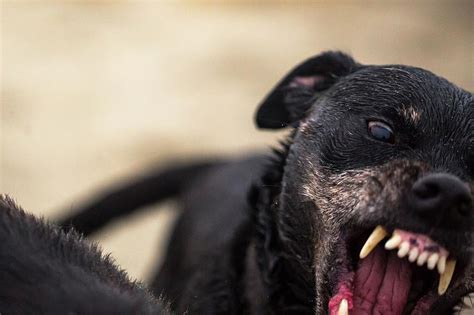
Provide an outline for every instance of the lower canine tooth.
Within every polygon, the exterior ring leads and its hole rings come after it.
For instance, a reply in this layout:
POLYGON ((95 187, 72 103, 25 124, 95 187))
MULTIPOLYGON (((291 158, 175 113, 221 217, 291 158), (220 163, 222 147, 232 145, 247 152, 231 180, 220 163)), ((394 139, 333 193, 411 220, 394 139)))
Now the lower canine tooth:
POLYGON ((360 252, 359 257, 362 259, 368 256, 373 249, 384 239, 387 235, 388 234, 386 230, 381 226, 377 226, 368 238, 366 242, 360 252))
POLYGON ((438 293, 439 295, 443 295, 446 291, 447 290, 452 279, 453 274, 455 269, 456 261, 457 260, 450 260, 446 262, 446 265, 444 273, 440 275, 440 278, 438 288, 438 293))
POLYGON ((400 244, 402 240, 399 234, 394 233, 392 237, 385 243, 385 249, 389 250, 397 248, 400 244))
POLYGON ((343 299, 340 303, 337 315, 348 315, 349 313, 348 303, 346 299, 343 299))
POLYGON ((405 257, 408 253, 410 249, 410 244, 407 242, 403 242, 400 246, 400 247, 397 254, 399 258, 401 258, 405 257))
POLYGON ((428 253, 426 252, 422 252, 418 257, 417 261, 417 265, 420 266, 422 266, 426 261, 428 257, 428 253))
POLYGON ((437 264, 437 263, 439 259, 439 254, 435 253, 428 258, 428 262, 427 265, 428 269, 433 270, 437 264))

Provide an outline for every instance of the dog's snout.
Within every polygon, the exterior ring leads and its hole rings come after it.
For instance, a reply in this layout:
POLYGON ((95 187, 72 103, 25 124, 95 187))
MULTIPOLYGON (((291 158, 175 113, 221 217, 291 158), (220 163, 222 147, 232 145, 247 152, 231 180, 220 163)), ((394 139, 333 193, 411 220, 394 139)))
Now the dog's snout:
POLYGON ((412 197, 413 195, 412 205, 413 209, 419 214, 426 217, 438 218, 442 217, 450 222, 449 223, 461 222, 472 217, 473 213, 472 208, 472 195, 468 186, 457 177, 449 174, 437 173, 425 176, 416 181, 412 188, 412 197))

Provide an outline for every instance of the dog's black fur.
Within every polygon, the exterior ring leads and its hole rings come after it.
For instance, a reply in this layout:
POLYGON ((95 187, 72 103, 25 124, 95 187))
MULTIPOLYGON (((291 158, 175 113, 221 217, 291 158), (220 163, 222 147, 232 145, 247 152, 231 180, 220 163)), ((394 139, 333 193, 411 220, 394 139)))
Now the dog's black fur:
POLYGON ((104 256, 96 246, 85 241, 75 231, 63 232, 57 227, 36 218, 26 213, 7 197, 0 197, 0 314, 168 314, 166 307, 149 293, 140 283, 131 282, 125 272, 118 269, 108 256, 104 256))
MULTIPOLYGON (((401 65, 369 66, 359 64, 344 53, 330 52, 309 59, 290 72, 264 100, 256 116, 258 127, 271 129, 293 127, 290 136, 271 157, 256 157, 204 167, 186 178, 187 185, 180 192, 184 210, 175 227, 168 250, 164 266, 151 285, 157 294, 164 293, 176 310, 202 314, 225 313, 327 314, 330 298, 336 293, 338 282, 347 268, 354 268, 361 243, 375 226, 382 225, 390 230, 396 228, 427 235, 449 250, 452 256, 457 258, 457 271, 448 291, 441 297, 431 295, 430 314, 443 314, 452 311, 465 295, 474 291, 473 241, 474 113, 474 98, 472 94, 423 69, 401 65), (434 187, 431 191, 421 199, 418 187, 434 187)), ((92 204, 88 215, 76 222, 75 217, 63 219, 62 225, 72 225, 91 233, 98 227, 87 229, 105 211, 111 211, 102 220, 101 226, 114 218, 113 207, 130 200, 125 187, 113 194, 108 210, 92 204)), ((161 173, 153 174, 154 181, 166 185, 161 173)), ((167 197, 158 190, 154 202, 167 197)), ((120 209, 121 214, 129 213, 136 209, 120 209)))

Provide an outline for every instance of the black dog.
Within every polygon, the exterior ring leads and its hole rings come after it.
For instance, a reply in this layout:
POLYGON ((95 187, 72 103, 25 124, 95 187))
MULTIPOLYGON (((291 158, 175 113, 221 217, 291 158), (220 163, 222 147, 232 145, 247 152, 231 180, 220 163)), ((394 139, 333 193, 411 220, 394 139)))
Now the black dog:
POLYGON ((108 256, 103 256, 96 246, 90 244, 80 238, 78 234, 72 231, 66 233, 55 227, 25 213, 8 198, 0 196, 0 314, 169 314, 164 307, 138 283, 131 282, 125 273, 116 267, 108 256))
POLYGON ((295 68, 277 85, 260 106, 256 117, 258 126, 264 128, 292 127, 293 131, 283 146, 269 159, 265 157, 190 166, 157 173, 105 196, 62 223, 90 233, 117 216, 126 214, 142 205, 180 194, 185 207, 172 235, 165 263, 152 285, 157 294, 164 293, 176 310, 204 314, 231 313, 276 314, 445 314, 459 309, 463 298, 474 290, 473 238, 474 234, 473 190, 474 168, 474 95, 425 70, 401 65, 369 66, 359 64, 345 54, 328 52, 312 58, 295 68))

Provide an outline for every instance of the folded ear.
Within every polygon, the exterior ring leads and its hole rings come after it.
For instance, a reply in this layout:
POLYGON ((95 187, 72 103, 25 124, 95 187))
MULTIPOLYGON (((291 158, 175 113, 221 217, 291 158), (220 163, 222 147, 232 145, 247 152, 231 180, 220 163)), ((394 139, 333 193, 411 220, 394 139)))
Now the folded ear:
POLYGON ((320 92, 326 90, 340 78, 356 70, 360 66, 349 56, 340 52, 327 52, 306 60, 295 68, 281 80, 271 92, 266 97, 260 105, 256 115, 256 123, 259 128, 277 129, 286 127, 290 125, 297 125, 314 102, 320 92))

